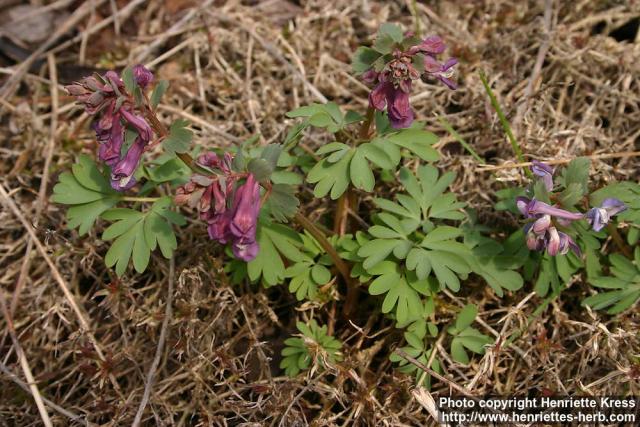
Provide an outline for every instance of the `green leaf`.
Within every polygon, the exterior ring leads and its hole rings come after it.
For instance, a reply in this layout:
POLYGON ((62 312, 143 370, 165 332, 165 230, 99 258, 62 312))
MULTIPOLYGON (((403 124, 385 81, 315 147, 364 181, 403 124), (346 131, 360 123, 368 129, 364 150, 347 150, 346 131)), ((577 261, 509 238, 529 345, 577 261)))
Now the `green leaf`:
POLYGON ((590 284, 601 289, 610 289, 607 291, 602 291, 583 300, 581 304, 590 306, 597 310, 608 308, 607 313, 612 314, 617 314, 622 312, 633 306, 640 298, 640 267, 638 263, 640 262, 640 247, 636 247, 634 259, 636 265, 630 260, 619 254, 614 253, 609 256, 609 261, 611 265, 610 271, 613 276, 598 276, 589 280, 590 284))
POLYGON ((401 43, 403 39, 403 31, 398 25, 391 23, 385 23, 381 25, 374 43, 374 49, 382 54, 387 54, 392 52, 394 45, 401 43))
POLYGON ((350 163, 350 173, 351 181, 355 187, 363 190, 367 192, 371 192, 375 185, 375 178, 370 168, 369 164, 365 158, 363 153, 361 150, 357 150, 353 156, 350 163))
POLYGON ((275 170, 278 164, 278 160, 283 151, 282 150, 282 146, 278 144, 269 144, 263 149, 260 157, 268 163, 272 170, 275 170))
POLYGON ((335 338, 328 335, 326 326, 321 327, 313 320, 307 325, 301 322, 297 322, 297 328, 301 333, 303 338, 289 338, 284 341, 285 347, 282 351, 283 358, 280 364, 280 368, 285 370, 285 374, 289 376, 295 376, 302 370, 307 370, 310 366, 312 361, 321 368, 325 368, 327 362, 334 363, 342 360, 342 355, 340 351, 342 346, 342 342, 335 338))
POLYGON ((352 58, 352 68, 355 73, 363 73, 371 68, 373 64, 381 55, 380 53, 373 49, 366 47, 360 46, 355 52, 352 58))
POLYGON ((118 200, 117 198, 109 197, 84 204, 71 206, 67 212, 68 229, 73 229, 77 227, 79 235, 81 236, 87 233, 91 228, 98 217, 105 211, 111 208, 117 204, 118 200))
POLYGON ((98 168, 95 162, 86 155, 80 155, 77 163, 72 166, 73 173, 63 172, 53 190, 52 201, 63 204, 74 205, 67 210, 68 229, 73 229, 77 227, 80 235, 87 233, 101 214, 115 205, 120 200, 121 195, 112 189, 107 179, 98 168))
POLYGON ((471 327, 467 327, 461 330, 456 327, 452 327, 447 331, 454 336, 451 342, 451 357, 457 362, 465 365, 469 363, 469 357, 465 350, 465 349, 477 354, 484 354, 486 345, 493 343, 493 340, 489 337, 481 333, 477 330, 471 327))
POLYGON ((131 259, 135 269, 138 273, 144 272, 148 265, 151 252, 159 246, 162 254, 165 258, 169 259, 177 247, 177 241, 170 222, 184 223, 184 219, 178 214, 169 210, 172 201, 170 197, 164 197, 155 202, 149 211, 143 212, 125 208, 107 210, 101 215, 105 220, 116 221, 103 231, 102 240, 114 240, 105 257, 105 262, 108 267, 115 266, 116 274, 122 277, 131 259), (172 221, 166 218, 173 217, 172 221))
POLYGON ((437 136, 433 133, 417 129, 406 129, 387 137, 388 141, 389 141, 396 145, 407 149, 412 152, 426 162, 433 162, 439 160, 439 153, 431 146, 438 141, 437 136))
POLYGON ((285 276, 285 267, 283 258, 293 261, 303 261, 305 257, 300 250, 302 243, 298 233, 286 226, 279 224, 272 223, 261 218, 259 222, 256 239, 260 247, 258 254, 255 259, 247 263, 247 271, 250 280, 254 282, 261 278, 266 287, 273 286, 281 283, 285 276))
POLYGON ((478 311, 477 307, 473 304, 468 304, 461 310, 456 319, 455 326, 457 330, 461 331, 465 329, 471 325, 474 321, 477 315, 478 311))
POLYGON ((368 290, 371 295, 377 295, 386 294, 382 304, 382 313, 388 313, 395 309, 396 318, 399 323, 404 323, 418 318, 422 310, 422 303, 419 294, 409 285, 405 276, 400 273, 398 268, 394 266, 394 263, 389 262, 385 272, 370 283, 368 290))
POLYGON ((166 80, 160 80, 155 86, 150 98, 151 107, 155 109, 159 104, 162 98, 169 86, 169 82, 166 80))
POLYGON ((572 184, 578 184, 581 190, 581 197, 588 192, 588 184, 590 164, 590 160, 585 157, 579 157, 571 161, 563 171, 558 180, 565 188, 570 188, 572 184))
POLYGON ((313 266, 311 271, 311 275, 316 283, 322 285, 328 283, 331 279, 331 273, 327 268, 319 264, 313 266))
POLYGON ((285 184, 273 184, 272 190, 266 203, 266 206, 273 219, 279 222, 287 222, 289 218, 293 217, 298 210, 299 202, 295 194, 295 189, 293 186, 285 184))
POLYGON ((129 94, 133 94, 137 85, 134 78, 132 69, 131 67, 127 67, 122 71, 121 75, 124 85, 126 89, 129 94))
POLYGON ((177 180, 185 180, 190 175, 191 171, 180 159, 172 157, 160 165, 153 167, 143 166, 147 177, 152 181, 156 183, 162 183, 177 180))
POLYGON ((566 208, 570 208, 576 205, 582 198, 584 194, 581 184, 573 182, 558 195, 558 199, 562 207, 566 208))
POLYGON ((247 166, 247 171, 254 175, 255 179, 260 182, 264 182, 268 181, 274 169, 268 161, 264 159, 260 158, 255 158, 250 160, 247 166))
POLYGON ((358 152, 362 153, 362 155, 377 166, 383 169, 392 169, 396 167, 400 159, 399 155, 396 162, 388 153, 377 143, 364 143, 357 147, 358 152))
POLYGON ((460 339, 454 338, 451 343, 451 348, 450 348, 452 359, 457 362, 466 365, 469 363, 469 358, 464 348, 460 339))
POLYGON ((329 163, 326 159, 316 164, 309 172, 306 179, 310 183, 316 183, 314 190, 314 195, 319 198, 326 196, 330 191, 330 195, 333 200, 337 199, 347 190, 350 180, 349 165, 354 152, 352 149, 336 163, 329 163))
POLYGON ((189 151, 193 135, 191 131, 185 127, 189 125, 189 122, 183 119, 175 120, 170 127, 169 134, 163 141, 162 143, 165 150, 170 153, 184 153, 189 151))

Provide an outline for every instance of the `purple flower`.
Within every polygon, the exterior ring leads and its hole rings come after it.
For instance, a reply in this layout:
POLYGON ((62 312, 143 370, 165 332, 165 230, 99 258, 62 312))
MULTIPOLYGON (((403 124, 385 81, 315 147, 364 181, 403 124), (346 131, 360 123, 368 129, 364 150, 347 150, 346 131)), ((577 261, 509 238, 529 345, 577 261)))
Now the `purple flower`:
POLYGON ((557 218, 569 220, 578 220, 584 218, 583 213, 571 212, 558 208, 552 206, 546 203, 533 199, 529 199, 525 197, 518 197, 516 200, 516 204, 521 213, 527 218, 532 218, 541 215, 549 215, 557 218))
POLYGON ((105 162, 108 166, 112 166, 119 160, 124 139, 124 130, 120 121, 120 115, 113 112, 115 104, 112 103, 106 110, 100 119, 93 122, 92 127, 96 133, 96 137, 99 144, 98 156, 101 161, 105 162))
POLYGON ((554 186, 553 179, 554 169, 548 165, 542 162, 533 159, 532 163, 531 170, 534 175, 541 177, 546 187, 547 191, 552 191, 554 186))
POLYGON ((133 67, 133 73, 134 79, 137 85, 142 89, 146 89, 149 84, 153 82, 154 78, 154 74, 143 65, 139 64, 133 67))
POLYGON ((600 231, 612 219, 610 218, 627 209, 626 205, 618 199, 614 198, 607 198, 602 203, 600 207, 593 208, 588 211, 586 215, 587 220, 595 232, 600 231))
MULTIPOLYGON (((64 87, 70 95, 76 98, 77 102, 83 104, 87 113, 93 115, 97 113, 114 101, 117 95, 110 81, 97 76, 88 76, 73 84, 64 87)), ((116 82, 116 88, 118 87, 116 82)))
POLYGON ((455 89, 456 85, 451 78, 453 74, 453 68, 457 63, 457 59, 451 58, 443 64, 437 61, 436 56, 445 50, 445 46, 441 38, 436 36, 429 36, 416 45, 410 47, 404 51, 397 49, 392 53, 391 58, 379 72, 371 68, 363 73, 362 78, 366 83, 374 86, 369 96, 369 106, 379 111, 383 111, 386 107, 392 128, 405 128, 410 126, 414 119, 414 113, 409 102, 409 95, 411 91, 413 81, 423 77, 432 76, 441 81, 451 89, 455 89), (424 67, 424 71, 420 71, 416 66, 418 64, 424 67))
POLYGON ((444 41, 438 36, 428 36, 419 44, 410 48, 409 51, 413 53, 421 52, 429 55, 434 56, 440 54, 444 52, 446 48, 444 41))
POLYGON ((571 249, 577 256, 581 256, 581 251, 579 247, 570 236, 563 232, 559 232, 560 242, 559 249, 559 253, 564 256, 571 249))
POLYGON ((123 157, 113 166, 111 176, 111 184, 114 189, 118 191, 128 190, 135 185, 136 181, 135 177, 133 176, 141 159, 142 154, 146 145, 146 141, 139 137, 137 137, 133 144, 128 150, 125 156, 123 157))
POLYGON ((260 187, 253 174, 248 175, 245 182, 238 186, 236 181, 244 175, 233 174, 232 167, 233 157, 229 152, 220 157, 214 153, 206 153, 199 156, 196 163, 204 167, 214 169, 215 175, 209 176, 194 174, 188 183, 179 188, 176 193, 175 200, 177 204, 187 204, 198 209, 202 219, 207 221, 209 238, 223 244, 230 243, 235 257, 247 262, 253 260, 259 252, 259 245, 256 240, 258 216, 261 208, 260 187))
POLYGON ((230 229, 233 235, 237 238, 249 241, 255 239, 258 215, 260 210, 260 189, 259 184, 255 179, 253 174, 249 174, 245 183, 237 189, 234 196, 233 217, 230 225, 230 229))
POLYGON ((571 212, 551 206, 546 203, 524 197, 517 197, 516 204, 520 211, 525 217, 535 219, 535 221, 527 223, 524 227, 527 247, 531 250, 540 251, 547 250, 548 255, 555 256, 559 254, 563 255, 572 249, 579 257, 580 253, 580 249, 570 236, 563 232, 558 231, 554 224, 554 220, 562 225, 568 225, 571 221, 582 219, 584 214, 571 212))
POLYGON ((454 58, 450 58, 443 64, 437 61, 434 57, 427 55, 424 59, 424 65, 426 73, 434 77, 439 80, 452 90, 456 90, 457 85, 451 78, 454 73, 453 67, 459 62, 454 58))
POLYGON ((409 102, 409 94, 401 90, 396 88, 389 82, 382 82, 369 94, 369 105, 382 112, 387 105, 388 115, 392 128, 405 128, 410 126, 414 119, 414 114, 409 102))
POLYGON ((121 108, 120 110, 122 117, 125 121, 136 129, 140 138, 146 142, 149 142, 152 138, 153 133, 151 128, 145 119, 142 117, 125 108, 121 108))
POLYGON ((217 241, 222 244, 226 244, 230 240, 233 238, 229 228, 231 221, 231 217, 232 213, 230 210, 225 212, 213 215, 208 221, 208 233, 211 239, 217 241))

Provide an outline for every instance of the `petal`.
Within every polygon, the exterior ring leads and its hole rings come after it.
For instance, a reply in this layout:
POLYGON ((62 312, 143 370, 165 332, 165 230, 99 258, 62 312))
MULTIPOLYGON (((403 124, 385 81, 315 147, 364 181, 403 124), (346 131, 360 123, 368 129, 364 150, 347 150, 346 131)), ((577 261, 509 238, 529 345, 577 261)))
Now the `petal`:
POLYGON ((555 217, 562 218, 570 220, 578 220, 583 218, 585 216, 581 213, 571 212, 558 208, 554 207, 542 202, 536 200, 532 200, 532 202, 528 208, 528 213, 533 215, 540 214, 547 214, 555 217))
POLYGON ((388 88, 392 84, 385 82, 381 82, 370 92, 369 97, 369 105, 379 111, 383 111, 386 105, 387 92, 388 88))
POLYGON ((259 251, 259 244, 254 240, 252 241, 242 242, 238 241, 233 243, 232 248, 234 254, 237 258, 242 260, 248 262, 254 259, 257 255, 259 251))
POLYGON ((620 200, 615 198, 606 198, 602 203, 601 207, 605 209, 608 212, 609 216, 613 216, 627 209, 626 205, 620 200))
POLYGON ((132 176, 137 168, 146 144, 142 139, 138 137, 129 149, 124 157, 113 166, 112 173, 112 177, 115 179, 120 179, 132 176))
POLYGON ((446 47, 443 40, 438 36, 429 36, 422 41, 419 46, 420 51, 431 54, 440 54, 444 51, 446 47))
POLYGON ((409 101, 409 94, 401 90, 394 89, 390 94, 388 101, 388 106, 387 108, 389 119, 393 128, 406 128, 410 126, 414 119, 414 114, 409 101))
POLYGON ((533 224, 532 229, 534 233, 539 235, 545 233, 547 229, 551 226, 551 217, 548 215, 543 215, 542 217, 536 220, 533 224))
POLYGON ((560 247, 560 237, 558 232, 555 227, 550 227, 547 232, 547 251, 550 256, 554 256, 558 254, 560 247))

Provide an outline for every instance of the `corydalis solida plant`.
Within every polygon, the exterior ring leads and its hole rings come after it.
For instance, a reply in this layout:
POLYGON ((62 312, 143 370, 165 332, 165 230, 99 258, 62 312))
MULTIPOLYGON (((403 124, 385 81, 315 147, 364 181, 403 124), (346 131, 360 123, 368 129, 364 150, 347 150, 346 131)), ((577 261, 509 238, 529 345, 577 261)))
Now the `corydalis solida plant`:
POLYGON ((386 107, 390 123, 393 128, 406 128, 410 126, 415 117, 409 101, 414 80, 435 78, 454 90, 457 86, 451 78, 454 72, 453 67, 459 62, 454 58, 450 58, 443 63, 439 62, 437 56, 443 53, 446 48, 442 39, 438 36, 430 36, 423 39, 414 36, 410 33, 404 34, 398 26, 391 24, 384 24, 379 31, 375 42, 372 48, 364 47, 359 48, 355 55, 353 65, 355 71, 362 74, 362 80, 374 87, 369 96, 369 106, 379 111, 383 111, 386 107))
MULTIPOLYGON (((546 250, 550 256, 565 255, 570 249, 577 255, 581 254, 580 248, 569 234, 559 230, 568 229, 572 222, 586 219, 594 231, 600 231, 610 221, 612 217, 626 209, 625 203, 615 198, 605 199, 601 206, 592 208, 586 213, 570 211, 537 199, 535 195, 536 190, 535 185, 528 191, 535 194, 532 198, 520 196, 516 198, 516 205, 521 214, 531 221, 524 226, 527 246, 530 250, 541 251, 546 250)), ((555 187, 553 177, 555 170, 550 166, 540 161, 533 161, 531 171, 539 180, 538 192, 545 198, 562 200, 569 205, 568 200, 572 200, 574 205, 578 200, 573 195, 569 193, 570 187, 565 192, 565 197, 555 195, 553 191, 555 187)))
MULTIPOLYGON (((116 272, 121 275, 131 257, 137 271, 144 271, 151 251, 159 245, 166 257, 178 246, 173 232, 162 220, 179 225, 183 222, 182 217, 168 210, 172 199, 168 197, 146 197, 155 187, 177 181, 186 174, 185 165, 193 172, 187 183, 175 189, 175 202, 196 207, 202 219, 207 222, 209 237, 222 244, 230 243, 234 256, 243 261, 251 261, 257 256, 260 246, 257 241, 258 219, 261 208, 271 194, 280 199, 280 204, 270 209, 273 214, 285 219, 297 205, 297 200, 281 186, 273 186, 269 180, 280 152, 279 146, 272 145, 263 149, 263 157, 245 158, 239 149, 237 160, 229 152, 220 157, 214 153, 206 153, 193 160, 188 153, 191 134, 185 121, 177 120, 167 129, 156 116, 155 109, 168 85, 161 81, 154 87, 154 75, 142 65, 124 69, 121 75, 113 71, 87 77, 66 88, 94 119, 91 127, 96 133, 98 158, 107 168, 109 188, 102 185, 100 169, 86 157, 81 158, 81 166, 74 166, 73 174, 58 185, 55 199, 63 203, 77 205, 69 209, 70 226, 76 226, 75 214, 90 214, 87 227, 99 217, 120 221, 104 231, 103 239, 117 238, 105 257, 108 266, 116 264, 116 272), (156 167, 157 162, 144 164, 141 159, 144 152, 150 151, 161 143, 168 160, 156 167), (150 212, 141 212, 130 208, 109 209, 115 204, 125 201, 155 202, 150 212), (139 179, 147 179, 139 189, 145 197, 123 195, 124 191, 133 189, 139 179), (63 194, 73 188, 81 197, 69 197, 63 194), (265 197, 261 197, 261 186, 265 187, 265 197), (153 87, 150 99, 146 92, 153 87)), ((83 222, 81 231, 86 231, 83 222)))
MULTIPOLYGON (((119 74, 113 71, 109 71, 103 76, 97 74, 85 78, 74 84, 66 86, 67 91, 80 103, 84 105, 86 112, 95 117, 92 125, 99 145, 98 158, 111 168, 111 187, 118 191, 124 191, 132 188, 137 183, 134 174, 138 167, 143 153, 147 148, 153 136, 153 132, 151 127, 140 112, 133 93, 129 93, 119 74), (128 127, 136 131, 135 139, 129 146, 125 146, 125 136, 128 127)), ((133 71, 135 83, 142 90, 146 89, 153 80, 153 74, 142 65, 137 65, 133 71)))
POLYGON ((197 164, 214 170, 215 174, 207 176, 199 174, 194 174, 188 183, 178 189, 175 198, 177 204, 187 204, 198 209, 201 218, 208 223, 208 233, 211 239, 223 244, 231 242, 234 255, 244 261, 250 261, 255 258, 259 250, 259 245, 256 240, 257 223, 261 205, 260 186, 252 173, 243 174, 234 172, 232 168, 233 156, 229 153, 225 153, 221 159, 214 153, 208 153, 200 156, 197 160, 197 164), (239 183, 243 178, 245 183, 239 183))

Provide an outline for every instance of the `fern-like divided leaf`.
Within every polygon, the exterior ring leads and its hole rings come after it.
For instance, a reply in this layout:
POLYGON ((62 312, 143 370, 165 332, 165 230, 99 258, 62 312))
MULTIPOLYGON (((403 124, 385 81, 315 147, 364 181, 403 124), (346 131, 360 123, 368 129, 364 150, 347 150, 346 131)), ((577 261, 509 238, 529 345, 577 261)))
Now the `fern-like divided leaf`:
POLYGON ((346 190, 350 184, 359 189, 369 192, 373 191, 375 184, 374 168, 389 171, 395 171, 402 157, 402 150, 405 149, 424 160, 430 162, 439 159, 438 152, 431 146, 438 141, 436 134, 415 128, 410 128, 381 136, 373 140, 354 147, 338 142, 334 142, 321 147, 316 153, 323 158, 310 171, 307 177, 309 183, 315 184, 314 193, 316 197, 323 197, 328 194, 334 200, 340 197, 346 190))
POLYGON ((302 336, 289 338, 285 342, 285 347, 282 351, 283 358, 280 364, 280 368, 285 370, 286 375, 291 376, 295 376, 300 372, 309 368, 313 362, 322 368, 326 368, 328 364, 332 364, 343 359, 340 351, 342 347, 341 341, 327 334, 327 326, 319 326, 314 319, 308 325, 301 322, 297 322, 297 328, 302 336))
POLYGON ((305 255, 301 252, 302 244, 302 240, 297 232, 283 224, 277 224, 272 222, 265 218, 261 217, 258 225, 257 236, 257 241, 260 245, 260 249, 256 258, 246 264, 248 277, 253 283, 261 279, 265 287, 269 287, 282 283, 285 278, 285 259, 295 262, 301 262, 305 260, 305 255))
POLYGON ((101 214, 114 206, 121 199, 121 195, 111 188, 108 176, 103 173, 89 156, 80 155, 77 162, 72 167, 72 172, 64 172, 60 175, 58 183, 54 186, 52 200, 57 203, 71 205, 67 212, 68 227, 72 229, 77 228, 80 235, 87 233, 101 214))
POLYGON ((601 276, 590 279, 590 283, 602 291, 583 300, 583 304, 588 305, 598 310, 608 308, 607 313, 612 314, 617 314, 633 306, 640 298, 640 247, 636 247, 634 254, 634 262, 619 254, 611 254, 609 257, 611 276, 601 276))
MULTIPOLYGON (((433 166, 425 165, 418 168, 416 176, 407 169, 400 170, 400 179, 407 193, 396 194, 396 202, 383 199, 374 199, 375 204, 383 211, 374 216, 375 225, 369 228, 368 233, 370 238, 362 242, 357 254, 362 258, 361 268, 374 278, 368 290, 373 295, 385 295, 382 307, 384 312, 394 312, 398 323, 414 318, 422 303, 421 296, 447 288, 458 292, 463 281, 473 272, 484 278, 500 297, 505 289, 513 291, 519 289, 523 283, 522 277, 514 270, 521 266, 515 256, 507 256, 502 245, 475 232, 469 231, 469 227, 456 227, 444 224, 445 220, 461 220, 467 217, 462 209, 465 205, 447 190, 455 178, 455 173, 446 173, 441 176, 433 166)), ((361 282, 368 277, 360 275, 361 282)))
POLYGON ((453 337, 451 343, 450 350, 453 360, 462 364, 468 364, 470 360, 468 355, 467 350, 477 354, 484 354, 486 345, 493 343, 493 339, 483 334, 479 331, 471 326, 477 315, 477 308, 474 304, 469 304, 462 309, 457 318, 454 324, 447 329, 448 334, 453 337))
POLYGON ((289 279, 289 290, 296 295, 297 301, 302 301, 303 299, 316 300, 318 296, 319 287, 328 283, 332 280, 332 275, 328 267, 332 265, 330 257, 324 255, 324 251, 319 247, 315 240, 305 234, 299 235, 303 242, 303 259, 293 264, 285 270, 285 277, 289 279))
POLYGON ((125 272, 130 260, 132 260, 135 270, 140 273, 144 272, 148 265, 151 252, 159 247, 162 254, 167 259, 171 257, 173 252, 177 247, 177 241, 171 224, 183 225, 187 222, 181 215, 169 209, 172 202, 171 197, 163 197, 154 203, 149 211, 145 212, 124 208, 110 209, 102 214, 103 219, 116 221, 103 232, 102 239, 107 240, 114 240, 105 257, 105 262, 108 267, 115 267, 116 273, 120 276, 125 272))
MULTIPOLYGON (((426 342, 428 338, 435 339, 438 334, 438 327, 433 323, 421 319, 410 324, 404 334, 407 345, 400 349, 423 364, 427 365, 434 349, 429 347, 426 342)), ((414 374, 417 385, 421 385, 430 389, 431 383, 431 376, 424 371, 401 356, 394 352, 389 357, 390 361, 398 364, 398 370, 403 373, 408 374, 414 374)), ((439 359, 435 356, 430 367, 434 371, 438 373, 442 373, 439 359)))

